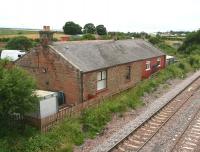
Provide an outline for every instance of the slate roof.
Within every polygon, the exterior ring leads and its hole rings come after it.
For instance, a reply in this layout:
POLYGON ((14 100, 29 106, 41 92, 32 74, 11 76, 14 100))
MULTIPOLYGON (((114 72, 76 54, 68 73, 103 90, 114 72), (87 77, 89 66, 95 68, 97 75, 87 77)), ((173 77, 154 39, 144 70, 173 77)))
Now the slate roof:
POLYGON ((68 61, 74 65, 80 70, 84 72, 87 72, 117 65, 131 62, 150 58, 165 55, 165 54, 155 47, 149 43, 143 40, 116 40, 118 41, 110 40, 97 40, 93 41, 83 41, 55 42, 49 46, 61 55, 68 61))

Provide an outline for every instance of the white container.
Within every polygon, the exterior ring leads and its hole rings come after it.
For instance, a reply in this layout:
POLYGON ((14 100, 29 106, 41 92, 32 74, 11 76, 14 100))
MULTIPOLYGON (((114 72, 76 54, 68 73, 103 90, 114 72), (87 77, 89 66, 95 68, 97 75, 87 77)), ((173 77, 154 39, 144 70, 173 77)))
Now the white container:
POLYGON ((36 90, 36 94, 39 98, 39 105, 36 111, 37 112, 35 112, 31 114, 28 114, 26 115, 30 116, 41 119, 57 113, 58 111, 58 102, 57 93, 55 92, 40 90, 36 90))
POLYGON ((6 58, 12 61, 14 61, 18 59, 20 57, 25 54, 25 51, 17 50, 2 50, 1 55, 1 59, 5 59, 6 58))

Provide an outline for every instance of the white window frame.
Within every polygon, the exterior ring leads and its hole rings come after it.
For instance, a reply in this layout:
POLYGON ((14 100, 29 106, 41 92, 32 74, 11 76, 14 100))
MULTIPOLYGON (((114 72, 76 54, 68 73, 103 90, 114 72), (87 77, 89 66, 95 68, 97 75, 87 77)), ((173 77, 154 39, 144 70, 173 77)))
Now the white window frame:
POLYGON ((105 89, 106 89, 107 85, 107 72, 108 71, 105 70, 97 72, 97 91, 99 91, 105 89))
POLYGON ((157 58, 157 64, 159 61, 158 67, 162 66, 161 65, 161 58, 159 58, 161 57, 157 58))
POLYGON ((151 61, 146 61, 145 68, 146 71, 151 70, 151 61))

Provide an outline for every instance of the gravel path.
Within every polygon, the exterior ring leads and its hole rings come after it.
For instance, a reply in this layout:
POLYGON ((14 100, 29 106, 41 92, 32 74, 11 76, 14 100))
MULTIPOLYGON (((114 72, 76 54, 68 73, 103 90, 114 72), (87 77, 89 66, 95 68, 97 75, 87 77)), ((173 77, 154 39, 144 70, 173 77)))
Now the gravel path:
MULTIPOLYGON (((145 105, 135 110, 131 109, 124 113, 123 116, 122 116, 118 114, 113 115, 113 117, 111 121, 105 126, 105 128, 102 133, 98 135, 95 139, 87 139, 84 143, 84 144, 78 147, 78 146, 74 148, 74 152, 87 152, 91 150, 96 146, 102 143, 106 140, 110 138, 111 136, 112 135, 118 131, 126 124, 132 120, 133 120, 139 115, 145 111, 147 110, 148 105, 155 101, 156 99, 160 97, 171 89, 175 87, 175 86, 183 81, 182 79, 173 79, 175 80, 170 80, 166 81, 166 83, 159 86, 155 91, 150 94, 145 94, 142 98, 143 101, 145 105)), ((189 76, 193 74, 191 73, 187 75, 189 76)))

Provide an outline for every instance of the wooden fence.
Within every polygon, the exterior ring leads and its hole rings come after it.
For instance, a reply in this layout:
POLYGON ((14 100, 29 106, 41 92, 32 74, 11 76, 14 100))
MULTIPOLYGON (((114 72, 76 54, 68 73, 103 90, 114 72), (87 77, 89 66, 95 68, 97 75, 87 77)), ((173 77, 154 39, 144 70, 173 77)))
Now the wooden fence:
POLYGON ((42 131, 45 132, 49 130, 52 126, 59 122, 63 120, 64 118, 69 117, 76 115, 80 115, 83 110, 90 107, 97 107, 101 102, 105 101, 104 98, 113 97, 112 96, 117 94, 121 92, 122 91, 129 89, 131 87, 126 87, 128 88, 119 89, 118 91, 111 94, 109 94, 103 98, 101 97, 97 99, 91 99, 85 102, 84 102, 72 107, 68 107, 60 109, 57 113, 41 119, 38 119, 30 117, 26 117, 26 122, 32 125, 33 125, 38 128, 42 131))
POLYGON ((41 131, 45 132, 49 130, 53 125, 63 120, 64 118, 69 117, 76 115, 80 115, 80 114, 84 109, 94 106, 98 106, 101 101, 104 101, 102 100, 90 100, 86 102, 84 102, 82 103, 72 107, 68 107, 60 109, 57 113, 47 117, 41 119, 35 120, 33 121, 37 121, 33 124, 37 127, 40 127, 41 131))

